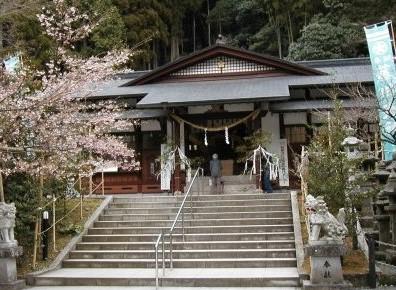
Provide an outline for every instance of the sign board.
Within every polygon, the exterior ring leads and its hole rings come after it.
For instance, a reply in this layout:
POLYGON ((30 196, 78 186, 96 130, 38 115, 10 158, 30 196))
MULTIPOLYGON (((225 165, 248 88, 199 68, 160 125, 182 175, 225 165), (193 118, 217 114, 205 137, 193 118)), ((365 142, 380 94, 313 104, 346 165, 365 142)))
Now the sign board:
POLYGON ((383 23, 369 26, 364 28, 366 34, 373 74, 376 93, 379 106, 379 114, 380 124, 383 142, 384 158, 386 160, 392 160, 392 154, 396 146, 384 140, 384 136, 389 136, 391 140, 396 130, 396 122, 392 116, 396 116, 396 105, 393 100, 395 96, 396 84, 396 70, 393 55, 390 32, 389 27, 392 22, 388 21, 383 23), (384 110, 391 112, 386 114, 384 110))
POLYGON ((169 150, 167 144, 161 144, 161 175, 160 173, 161 181, 161 190, 165 191, 169 191, 170 190, 171 180, 171 172, 172 164, 169 164, 173 161, 168 159, 163 158, 169 150))
POLYGON ((279 139, 279 154, 278 152, 279 160, 279 185, 282 187, 288 187, 289 185, 289 181, 288 162, 287 139, 279 139))

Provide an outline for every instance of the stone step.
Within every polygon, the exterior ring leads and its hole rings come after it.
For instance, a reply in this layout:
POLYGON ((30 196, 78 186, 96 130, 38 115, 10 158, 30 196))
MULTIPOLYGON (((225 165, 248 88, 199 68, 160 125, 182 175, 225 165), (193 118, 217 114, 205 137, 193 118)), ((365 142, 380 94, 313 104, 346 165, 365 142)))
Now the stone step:
MULTIPOLYGON (((185 223, 184 230, 185 233, 239 233, 252 232, 256 233, 261 232, 272 232, 293 231, 293 224, 265 225, 223 225, 201 226, 191 226, 185 223)), ((158 227, 155 226, 151 227, 126 227, 104 228, 92 228, 88 230, 88 233, 94 235, 101 235, 105 234, 110 235, 129 234, 160 233, 162 230, 167 231, 169 228, 169 226, 163 227, 158 227)), ((182 233, 181 220, 175 230, 176 233, 182 233)))
MULTIPOLYGON (((244 268, 249 267, 253 268, 260 267, 260 268, 267 267, 296 267, 296 258, 227 258, 209 259, 206 258, 202 259, 173 259, 173 266, 176 268, 244 268)), ((154 259, 67 259, 63 261, 63 266, 69 268, 155 268, 155 263, 154 259)), ((166 261, 166 267, 169 267, 169 261, 166 261)))
MULTIPOLYGON (((285 224, 289 224, 293 223, 292 217, 286 218, 260 218, 256 217, 252 218, 247 218, 211 219, 196 219, 194 214, 192 220, 190 214, 186 214, 185 219, 185 225, 195 226, 226 225, 264 225, 285 224)), ((169 219, 167 220, 146 220, 124 221, 101 221, 95 222, 94 227, 100 228, 111 227, 147 227, 145 226, 169 227, 174 222, 169 219)))
MULTIPOLYGON (((185 207, 189 207, 191 206, 195 207, 212 206, 234 206, 243 205, 247 206, 254 205, 290 205, 290 199, 284 199, 276 198, 278 199, 261 198, 256 199, 240 200, 202 200, 197 201, 193 199, 192 204, 189 199, 186 200, 185 207)), ((147 202, 143 201, 137 202, 120 202, 119 201, 111 203, 110 208, 152 208, 175 207, 180 207, 182 201, 160 202, 162 201, 154 202, 147 202)))
MULTIPOLYGON (((197 233, 193 234, 187 233, 185 235, 185 241, 236 241, 259 240, 266 240, 270 241, 277 240, 289 240, 294 239, 294 231, 287 231, 285 232, 269 232, 237 233, 239 234, 231 233, 197 233)), ((83 236, 82 241, 85 242, 151 242, 155 241, 159 233, 143 234, 131 234, 115 235, 117 234, 109 235, 96 235, 90 234, 83 236)), ((173 236, 173 241, 181 241, 183 236, 179 233, 175 233, 173 236)))
MULTIPOLYGON (((255 212, 234 212, 230 213, 224 212, 198 213, 194 213, 194 219, 212 219, 245 218, 271 218, 269 217, 278 218, 292 218, 292 211, 257 211, 255 212)), ((99 217, 99 221, 124 221, 147 220, 173 220, 177 214, 159 214, 155 213, 147 214, 136 214, 132 213, 130 214, 104 214, 99 217)))
MULTIPOLYGON (((161 290, 212 290, 205 287, 216 287, 215 290, 243 290, 234 287, 249 287, 250 290, 297 290, 299 283, 299 276, 296 267, 268 268, 209 268, 187 269, 166 269, 164 278, 160 270, 159 275, 161 290), (169 288, 173 286, 178 286, 180 287, 169 288)), ((101 268, 90 269, 86 268, 65 268, 49 272, 41 275, 35 278, 35 284, 43 286, 50 285, 66 285, 70 286, 89 285, 95 285, 95 287, 90 288, 82 287, 58 287, 62 290, 105 290, 109 289, 114 290, 155 290, 155 270, 139 268, 132 269, 124 268, 117 269, 101 268), (116 286, 123 286, 126 288, 119 288, 116 286), (143 286, 138 288, 135 286, 143 286), (112 286, 111 288, 105 286, 112 286)), ((53 286, 49 286, 41 289, 33 289, 36 290, 54 290, 53 286)))
MULTIPOLYGON (((249 248, 258 249, 272 249, 295 248, 295 242, 292 238, 291 240, 258 240, 236 241, 196 241, 178 242, 174 241, 172 244, 174 249, 224 249, 251 249, 249 248)), ((76 250, 134 250, 153 249, 155 244, 154 240, 153 242, 81 242, 76 245, 76 250)), ((167 248, 169 245, 169 241, 167 237, 164 242, 167 248)))
MULTIPOLYGON (((248 193, 216 194, 197 194, 195 191, 191 197, 195 200, 205 200, 203 201, 212 200, 236 200, 243 199, 241 200, 263 198, 274 199, 278 198, 285 199, 290 199, 290 193, 256 193, 252 192, 248 193)), ((170 196, 159 195, 153 196, 148 196, 140 195, 136 197, 125 197, 121 195, 116 195, 112 198, 114 202, 137 202, 141 201, 150 202, 157 202, 164 201, 162 202, 170 201, 168 202, 184 200, 184 195, 170 196)))
MULTIPOLYGON (((233 212, 256 211, 291 211, 291 205, 269 205, 263 204, 265 205, 256 205, 246 206, 242 205, 236 206, 224 206, 220 205, 216 206, 194 207, 193 210, 194 213, 209 212, 233 212)), ((180 207, 165 207, 163 208, 125 208, 121 209, 115 208, 109 208, 104 211, 105 214, 118 214, 139 213, 146 214, 155 212, 158 213, 176 213, 180 207)))
MULTIPOLYGON (((226 175, 228 176, 223 176, 221 177, 224 182, 231 182, 235 184, 241 184, 245 183, 250 184, 254 184, 255 180, 253 176, 251 179, 250 175, 226 175)), ((197 180, 201 180, 201 179, 205 180, 209 180, 210 177, 208 176, 204 176, 202 177, 197 177, 197 180)))
MULTIPOLYGON (((296 255, 294 247, 287 249, 187 249, 177 249, 173 250, 173 259, 208 259, 231 258, 294 258, 296 255)), ((155 253, 154 248, 147 250, 75 250, 70 252, 69 259, 155 259, 155 253)), ((165 258, 169 260, 170 254, 169 249, 165 251, 165 258)))
MULTIPOLYGON (((77 286, 78 288, 75 286, 56 286, 56 288, 52 288, 55 286, 39 286, 24 288, 27 290, 78 290, 139 290, 156 290, 154 286, 111 286, 110 284, 111 289, 109 286, 77 286)), ((160 286, 162 290, 242 290, 241 287, 217 287, 212 286, 206 287, 191 287, 169 286, 160 286)), ((266 287, 249 287, 249 290, 301 290, 301 287, 285 286, 281 288, 274 286, 270 286, 266 287)), ((96 283, 101 285, 106 283, 100 282, 103 280, 99 278, 96 283)), ((166 280, 166 283, 169 283, 169 280, 166 280)), ((223 281, 220 285, 224 285, 223 281)), ((192 284, 195 282, 191 282, 191 286, 192 284)), ((74 270, 73 268, 69 270, 74 270)), ((161 278, 161 283, 163 282, 161 278)), ((246 287, 242 287, 244 289, 246 287)))

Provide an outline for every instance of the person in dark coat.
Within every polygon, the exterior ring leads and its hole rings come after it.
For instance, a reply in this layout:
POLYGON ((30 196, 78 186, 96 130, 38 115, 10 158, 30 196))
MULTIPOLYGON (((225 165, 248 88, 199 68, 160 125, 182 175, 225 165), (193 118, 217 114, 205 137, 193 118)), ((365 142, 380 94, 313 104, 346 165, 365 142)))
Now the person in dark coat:
POLYGON ((272 158, 269 156, 265 156, 263 153, 261 160, 261 177, 262 187, 263 191, 268 193, 272 193, 273 191, 270 178, 270 162, 272 162, 272 158))
POLYGON ((215 188, 215 192, 220 194, 222 185, 221 178, 221 164, 217 154, 215 154, 217 153, 213 154, 212 159, 210 162, 210 169, 212 184, 212 190, 213 192, 215 188))

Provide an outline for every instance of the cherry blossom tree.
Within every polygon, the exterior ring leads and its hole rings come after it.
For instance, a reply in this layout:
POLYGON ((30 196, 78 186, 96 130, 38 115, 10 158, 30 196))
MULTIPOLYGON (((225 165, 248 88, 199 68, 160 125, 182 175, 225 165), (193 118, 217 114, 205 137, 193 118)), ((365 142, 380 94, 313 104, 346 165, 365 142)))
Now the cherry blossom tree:
POLYGON ((104 166, 109 162, 132 170, 139 166, 134 157, 134 151, 130 149, 116 136, 109 134, 112 130, 125 128, 132 125, 132 121, 126 121, 119 118, 122 107, 115 100, 94 102, 90 98, 103 82, 114 77, 122 65, 134 55, 136 51, 127 49, 111 51, 104 55, 84 59, 73 52, 75 44, 82 41, 100 21, 100 17, 94 21, 87 15, 79 12, 77 8, 68 6, 64 0, 53 0, 53 7, 44 7, 38 18, 47 34, 56 40, 58 47, 56 56, 46 66, 45 71, 32 71, 26 66, 15 74, 0 70, 0 168, 4 174, 20 171, 34 175, 39 174, 43 175, 68 176, 81 170, 90 171, 95 167, 104 166))

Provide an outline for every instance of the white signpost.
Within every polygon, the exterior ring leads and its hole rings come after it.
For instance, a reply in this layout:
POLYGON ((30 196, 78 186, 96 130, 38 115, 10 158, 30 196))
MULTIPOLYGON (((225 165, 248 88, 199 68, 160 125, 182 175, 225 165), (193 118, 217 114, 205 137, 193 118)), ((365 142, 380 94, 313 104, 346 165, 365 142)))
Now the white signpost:
POLYGON ((171 164, 166 164, 173 161, 172 160, 163 158, 168 150, 169 152, 167 144, 161 144, 161 175, 160 173, 161 181, 161 190, 166 191, 170 190, 171 180, 171 168, 172 168, 171 164))
POLYGON ((282 187, 288 187, 289 185, 289 181, 288 162, 287 141, 287 139, 279 139, 279 185, 282 187))

